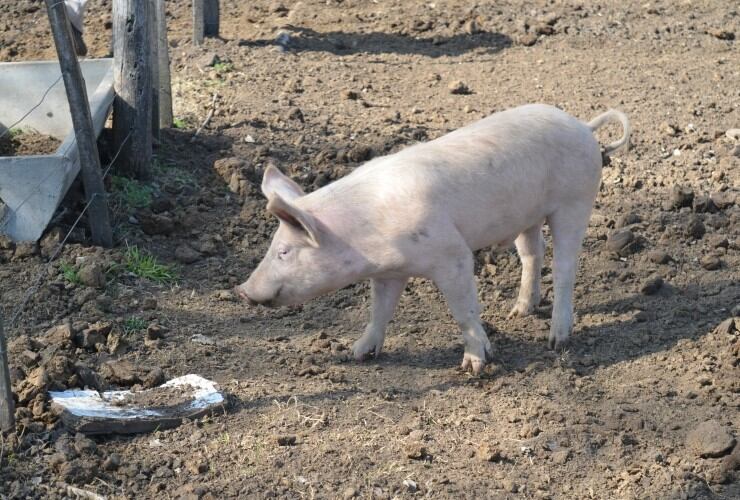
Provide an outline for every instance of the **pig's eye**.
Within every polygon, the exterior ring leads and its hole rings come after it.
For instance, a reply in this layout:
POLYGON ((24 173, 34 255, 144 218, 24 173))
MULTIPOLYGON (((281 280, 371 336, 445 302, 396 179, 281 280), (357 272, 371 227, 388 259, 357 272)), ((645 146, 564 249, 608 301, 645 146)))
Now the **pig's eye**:
POLYGON ((288 254, 289 253, 289 249, 284 247, 280 248, 279 247, 277 254, 278 254, 278 258, 281 259, 285 258, 288 254))

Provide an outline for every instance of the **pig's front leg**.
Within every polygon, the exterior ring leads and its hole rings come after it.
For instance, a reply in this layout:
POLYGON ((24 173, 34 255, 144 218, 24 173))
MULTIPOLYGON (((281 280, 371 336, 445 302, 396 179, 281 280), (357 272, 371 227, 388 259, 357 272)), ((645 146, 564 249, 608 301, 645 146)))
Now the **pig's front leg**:
POLYGON ((434 273, 433 280, 443 294, 457 323, 461 328, 465 346, 463 362, 461 366, 465 370, 470 370, 477 376, 485 365, 487 358, 491 356, 492 350, 490 342, 481 324, 475 279, 472 253, 467 249, 449 259, 445 268, 439 269, 434 273))
POLYGON ((356 360, 362 360, 372 354, 378 356, 382 350, 387 325, 392 318, 396 307, 407 282, 407 278, 401 279, 371 279, 372 299, 372 306, 371 320, 361 338, 353 344, 352 350, 356 360))

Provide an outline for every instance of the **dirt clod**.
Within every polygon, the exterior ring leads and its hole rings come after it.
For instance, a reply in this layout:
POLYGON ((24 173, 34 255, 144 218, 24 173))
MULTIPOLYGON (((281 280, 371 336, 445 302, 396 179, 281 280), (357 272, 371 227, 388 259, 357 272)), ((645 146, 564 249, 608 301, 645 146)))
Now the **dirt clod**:
POLYGON ((699 456, 703 458, 718 458, 729 452, 734 446, 736 442, 733 436, 716 420, 709 420, 701 423, 688 434, 687 439, 687 445, 699 456))

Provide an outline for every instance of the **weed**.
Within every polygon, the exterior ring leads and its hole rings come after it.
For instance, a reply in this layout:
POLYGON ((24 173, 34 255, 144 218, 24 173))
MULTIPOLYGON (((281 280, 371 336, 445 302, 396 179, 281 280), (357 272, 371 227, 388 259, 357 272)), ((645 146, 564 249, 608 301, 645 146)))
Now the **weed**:
POLYGON ((111 176, 113 191, 119 193, 125 202, 132 208, 145 208, 151 204, 153 188, 138 181, 124 177, 118 176, 111 176))
POLYGON ((187 124, 185 120, 181 118, 177 117, 176 116, 173 120, 173 127, 177 129, 183 129, 187 128, 187 124))
POLYGON ((158 263, 157 259, 153 255, 143 252, 136 246, 129 246, 124 255, 124 266, 127 271, 139 277, 158 283, 166 283, 176 280, 176 275, 174 269, 170 266, 158 263))
POLYGON ((60 266, 60 269, 64 278, 70 283, 80 285, 82 282, 80 277, 77 268, 70 264, 66 263, 62 263, 60 266))
POLYGON ((217 73, 221 74, 231 72, 234 70, 234 65, 230 62, 225 62, 221 61, 214 64, 213 67, 216 71, 217 73))
POLYGON ((130 317, 124 321, 123 327, 124 333, 127 335, 139 332, 143 330, 147 327, 147 323, 144 319, 137 317, 130 317))

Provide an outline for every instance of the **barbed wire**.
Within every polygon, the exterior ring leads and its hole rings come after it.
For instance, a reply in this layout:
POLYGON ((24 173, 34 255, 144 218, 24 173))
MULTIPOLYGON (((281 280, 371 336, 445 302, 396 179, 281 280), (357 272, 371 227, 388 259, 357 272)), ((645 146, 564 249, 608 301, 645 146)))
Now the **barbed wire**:
MULTIPOLYGON (((31 287, 27 290, 22 301, 14 312, 8 324, 9 327, 13 328, 30 300, 35 294, 43 282, 44 276, 48 276, 51 269, 51 265, 61 252, 64 246, 89 208, 98 196, 102 196, 107 197, 107 193, 94 193, 87 202, 76 219, 70 227, 67 233, 51 255, 44 268, 40 271, 31 287)), ((134 130, 130 130, 126 137, 124 138, 115 154, 103 172, 103 180, 107 176, 110 170, 118 158, 132 134, 134 130)))

